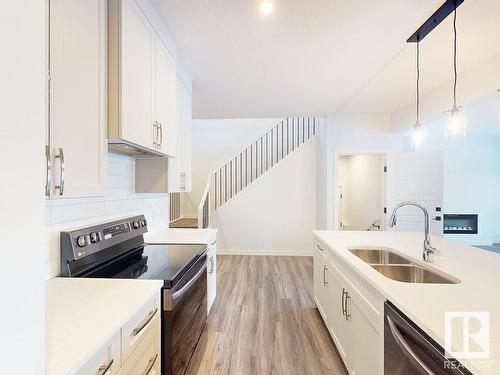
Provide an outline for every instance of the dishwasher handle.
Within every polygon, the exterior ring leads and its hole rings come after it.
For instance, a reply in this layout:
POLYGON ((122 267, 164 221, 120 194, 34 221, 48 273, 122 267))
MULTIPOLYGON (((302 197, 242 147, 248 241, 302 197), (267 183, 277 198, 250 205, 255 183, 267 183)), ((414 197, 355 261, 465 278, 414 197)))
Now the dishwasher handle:
POLYGON ((431 375, 435 375, 435 373, 419 358, 406 341, 394 322, 389 316, 386 316, 387 322, 392 335, 400 348, 407 357, 413 364, 417 366, 427 374, 431 375))

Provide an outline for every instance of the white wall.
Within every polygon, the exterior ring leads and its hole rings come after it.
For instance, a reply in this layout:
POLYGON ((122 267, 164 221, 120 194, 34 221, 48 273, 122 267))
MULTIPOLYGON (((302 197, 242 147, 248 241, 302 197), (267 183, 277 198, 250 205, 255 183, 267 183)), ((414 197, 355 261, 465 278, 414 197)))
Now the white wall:
POLYGON ((222 166, 278 123, 281 119, 222 119, 218 120, 192 120, 192 174, 193 188, 192 192, 184 194, 185 203, 183 216, 197 217, 197 210, 201 197, 206 185, 208 176, 213 171, 222 166))
MULTIPOLYGON (((475 244, 490 244, 494 241, 500 241, 500 115, 500 108, 499 93, 493 92, 468 104, 464 109, 465 121, 467 125, 466 136, 463 140, 451 142, 444 138, 447 115, 441 115, 426 124, 426 136, 420 149, 422 151, 443 151, 444 172, 443 176, 444 198, 444 213, 475 213, 479 215, 479 235, 446 235, 454 239, 475 244)), ((410 150, 410 132, 406 132, 404 138, 406 148, 410 150)))
POLYGON ((342 221, 346 230, 367 230, 375 222, 379 223, 382 218, 383 196, 383 180, 384 176, 383 167, 384 160, 382 154, 356 154, 354 155, 341 155, 339 158, 338 168, 339 186, 342 186, 342 211, 343 216, 342 221))
POLYGON ((43 243, 43 230, 44 146, 46 114, 45 105, 45 82, 46 68, 45 61, 46 0, 4 2, 0 16, 0 42, 3 52, 0 61, 0 68, 3 73, 0 88, 0 144, 2 152, 0 190, 0 225, 2 237, 0 246, 2 263, 2 271, 0 275, 0 293, 1 297, 0 320, 3 328, 0 337, 0 374, 44 374, 44 333, 45 297, 43 243))
POLYGON ((216 211, 214 218, 214 225, 218 230, 218 249, 219 253, 241 254, 292 255, 311 255, 313 247, 312 230, 316 229, 316 164, 317 139, 313 138, 275 166, 241 192, 238 196, 216 211))
POLYGON ((59 233, 63 230, 69 230, 136 215, 144 214, 148 222, 148 232, 153 233, 168 228, 169 203, 168 194, 135 194, 134 190, 135 180, 135 159, 124 155, 108 153, 108 191, 106 196, 91 198, 61 199, 47 200, 46 208, 45 263, 45 274, 47 279, 60 274, 60 254, 59 233))
POLYGON ((391 125, 390 116, 377 114, 371 115, 357 115, 338 114, 328 115, 326 124, 320 135, 320 143, 317 162, 320 169, 319 173, 321 184, 318 188, 318 216, 317 220, 319 228, 332 230, 337 228, 338 223, 337 192, 338 181, 337 160, 339 154, 378 153, 385 153, 389 151, 402 151, 403 143, 401 139, 401 134, 391 132, 391 125))

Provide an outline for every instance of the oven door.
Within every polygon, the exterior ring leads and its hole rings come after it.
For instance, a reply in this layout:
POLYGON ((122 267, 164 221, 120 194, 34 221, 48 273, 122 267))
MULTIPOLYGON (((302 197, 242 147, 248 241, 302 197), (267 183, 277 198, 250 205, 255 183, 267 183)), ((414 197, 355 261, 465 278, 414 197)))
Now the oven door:
POLYGON ((206 334, 207 310, 207 256, 205 252, 198 260, 186 273, 172 289, 164 289, 162 299, 163 308, 162 321, 162 375, 183 375, 193 370, 194 353, 203 353, 205 341, 202 336, 206 334))

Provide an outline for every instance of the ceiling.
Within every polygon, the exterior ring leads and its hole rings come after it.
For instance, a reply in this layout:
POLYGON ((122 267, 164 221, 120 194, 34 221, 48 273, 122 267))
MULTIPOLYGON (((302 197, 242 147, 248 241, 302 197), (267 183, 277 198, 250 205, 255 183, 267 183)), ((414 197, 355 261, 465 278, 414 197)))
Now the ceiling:
MULTIPOLYGON (((415 44, 405 44, 406 39, 442 4, 444 0, 274 0, 275 12, 266 18, 259 13, 259 0, 153 0, 177 42, 179 58, 193 77, 193 114, 195 118, 242 118, 341 113, 390 113, 413 100, 415 82, 415 44)), ((459 70, 465 70, 500 51, 500 0, 467 0, 458 8, 459 54, 459 70)), ((452 77, 452 17, 449 17, 421 42, 421 73, 423 93, 441 85, 452 77)))

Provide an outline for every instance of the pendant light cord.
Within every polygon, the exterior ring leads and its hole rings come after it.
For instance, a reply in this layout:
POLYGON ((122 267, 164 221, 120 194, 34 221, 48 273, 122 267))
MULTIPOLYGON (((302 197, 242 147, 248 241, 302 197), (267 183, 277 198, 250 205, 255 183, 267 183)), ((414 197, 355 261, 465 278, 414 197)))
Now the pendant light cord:
POLYGON ((454 107, 456 107, 457 100, 456 96, 457 86, 457 31, 456 24, 457 12, 455 7, 454 14, 453 24, 454 36, 454 56, 453 54, 454 62, 454 87, 453 91, 454 101, 454 107))
POLYGON ((416 123, 419 124, 419 108, 420 104, 419 87, 420 75, 419 54, 419 40, 416 44, 416 69, 417 73, 416 86, 416 123))

